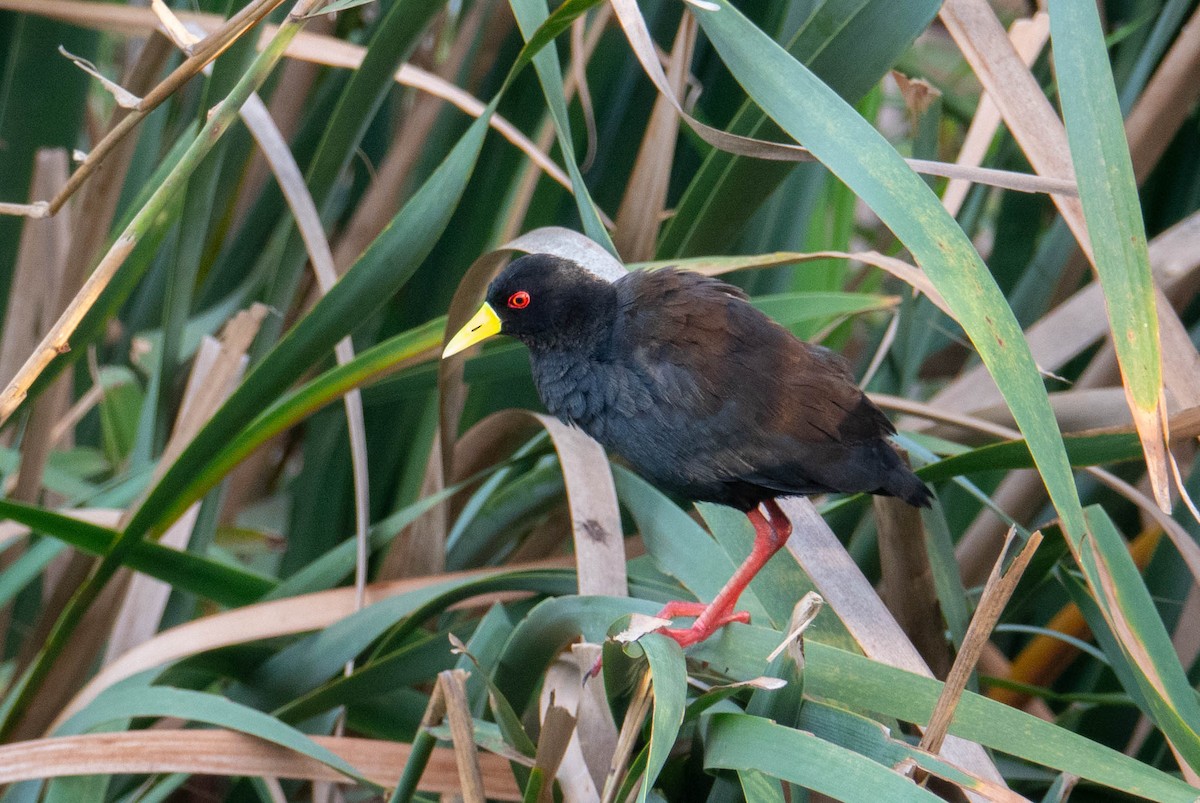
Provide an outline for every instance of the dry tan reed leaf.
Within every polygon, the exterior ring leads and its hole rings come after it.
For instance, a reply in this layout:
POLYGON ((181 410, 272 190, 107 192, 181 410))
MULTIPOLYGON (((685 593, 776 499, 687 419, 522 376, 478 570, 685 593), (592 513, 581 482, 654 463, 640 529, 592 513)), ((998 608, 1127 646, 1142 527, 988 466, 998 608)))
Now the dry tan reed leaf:
MULTIPOLYGON (((1063 433, 1075 433, 1101 429, 1112 431, 1132 431, 1132 422, 1123 388, 1115 387, 1081 388, 1048 394, 1057 425, 1063 433)), ((925 433, 967 444, 981 442, 979 431, 939 423, 921 422, 920 429, 925 433)), ((972 416, 1013 429, 1016 425, 1010 409, 1004 403, 970 411, 972 416)))
MULTIPOLYGON (((248 364, 247 352, 268 311, 266 305, 256 304, 249 309, 237 313, 226 326, 219 341, 210 337, 205 337, 194 361, 174 429, 156 469, 156 476, 161 475, 206 423, 239 383, 248 364)), ((139 574, 133 576, 123 597, 102 662, 108 664, 133 647, 148 640, 157 630, 172 588, 161 581, 139 574)), ((177 549, 186 549, 199 513, 199 502, 189 507, 159 540, 160 544, 177 549)))
MULTIPOLYGON (((23 360, 47 331, 74 291, 66 261, 71 237, 70 211, 56 218, 26 220, 22 226, 8 311, 0 360, 0 379, 7 381, 16 375, 23 360)), ((73 382, 71 375, 59 377, 34 404, 20 442, 17 474, 5 483, 5 494, 17 501, 34 504, 41 501, 44 471, 52 448, 55 423, 70 407, 73 382)), ((65 181, 69 167, 66 149, 40 149, 36 152, 30 190, 34 194, 50 192, 65 181)), ((0 554, 0 571, 7 569, 25 552, 23 540, 0 554)), ((0 639, 7 639, 13 606, 4 604, 0 609, 0 639)), ((45 503, 57 504, 60 500, 48 498, 45 503)))
MULTIPOLYGON (((1001 121, 999 109, 985 90, 982 94, 959 153, 957 164, 967 166, 980 166, 986 155, 1001 121)), ((1031 66, 1049 39, 1049 16, 1042 10, 1029 19, 1017 19, 1009 28, 1009 38, 1021 62, 1027 67, 1031 66)), ((943 206, 953 217, 958 215, 971 183, 960 179, 953 179, 947 183, 942 198, 943 206)))
POLYGON ((610 468, 603 448, 579 429, 567 425, 552 416, 534 414, 550 434, 556 448, 562 468, 571 515, 578 576, 578 594, 586 595, 627 596, 624 544, 617 498, 610 468))
POLYGON ((938 291, 920 269, 900 259, 871 251, 857 252, 819 251, 815 252, 780 252, 742 257, 700 258, 647 264, 652 266, 677 264, 688 269, 708 275, 719 275, 736 270, 767 267, 832 258, 856 261, 881 269, 902 280, 928 297, 930 301, 952 319, 955 317, 938 291))
POLYGON ((577 643, 571 645, 569 655, 576 665, 580 679, 579 702, 574 711, 576 719, 575 731, 583 752, 583 757, 597 790, 602 788, 607 770, 615 753, 618 734, 618 729, 606 696, 602 675, 583 682, 601 660, 602 648, 599 644, 577 643))
MULTIPOLYGON (((580 698, 585 689, 582 672, 572 654, 563 653, 548 667, 539 697, 539 716, 540 726, 536 754, 536 764, 546 772, 547 779, 553 778, 559 783, 565 800, 595 801, 599 796, 599 788, 582 753, 585 746, 576 729, 580 698)), ((554 785, 547 780, 545 792, 554 785)))
MULTIPOLYGON (((947 0, 942 6, 939 16, 984 88, 1000 112, 1006 124, 1036 172, 1040 174, 1074 180, 1074 174, 1064 126, 1035 79, 1015 51, 995 13, 985 0, 947 0)), ((1091 249, 1081 204, 1077 197, 1052 195, 1054 202, 1090 261, 1091 249)))
MULTIPOLYGON (((102 664, 109 664, 133 647, 150 639, 158 629, 172 590, 171 585, 145 575, 129 572, 128 584, 119 602, 111 632, 101 660, 102 664)), ((186 551, 199 513, 199 503, 189 507, 164 533, 159 540, 159 544, 186 551)))
MULTIPOLYGON (((70 408, 74 381, 71 375, 65 374, 58 377, 34 402, 20 441, 18 471, 5 482, 6 494, 14 500, 33 504, 43 499, 43 475, 55 441, 56 423, 64 417, 70 408)), ((55 303, 65 295, 69 297, 70 289, 64 290, 64 267, 67 247, 69 242, 68 223, 60 217, 40 221, 27 221, 18 256, 18 281, 23 261, 33 259, 38 261, 32 270, 42 273, 42 288, 31 285, 14 289, 11 299, 35 310, 40 333, 48 330, 60 306, 55 303), (59 248, 42 239, 42 235, 62 238, 59 248), (30 227, 43 228, 41 234, 31 234, 30 227), (51 252, 43 251, 39 245, 50 245, 51 252), (46 300, 46 304, 39 304, 38 299, 46 300)), ((47 493, 45 502, 52 505, 61 502, 56 495, 47 493)), ((12 322, 17 329, 23 328, 20 320, 12 322)), ((63 166, 65 175, 65 152, 63 152, 63 166)))
POLYGON ((928 81, 921 78, 912 78, 894 69, 891 73, 891 77, 894 81, 904 103, 909 119, 910 126, 915 126, 915 121, 919 119, 942 94, 940 90, 928 81))
POLYGON ((78 68, 87 74, 101 86, 113 99, 119 108, 130 109, 136 109, 142 99, 119 84, 103 75, 95 65, 88 60, 73 54, 60 45, 58 49, 58 53, 72 62, 78 68))
POLYGON ((936 590, 926 542, 927 536, 919 510, 900 500, 884 497, 873 497, 873 505, 876 519, 882 576, 879 586, 879 595, 903 631, 923 658, 935 678, 944 679, 951 666, 951 656, 936 590))
MULTIPOLYGON (((1172 444, 1181 444, 1200 437, 1200 407, 1192 407, 1178 412, 1170 418, 1172 444)), ((1090 430, 1081 430, 1079 434, 1127 433, 1132 431, 1131 425, 1127 423, 1119 426, 1104 427, 1090 430)), ((1088 394, 1092 392, 1084 390, 1076 393, 1088 394)), ((1105 390, 1114 391, 1120 391, 1119 387, 1105 390)))
POLYGON ((617 747, 618 731, 605 695, 603 679, 599 676, 588 678, 600 661, 602 648, 599 644, 577 643, 557 658, 546 675, 539 703, 544 724, 538 747, 539 754, 547 737, 545 727, 554 706, 564 708, 573 718, 571 731, 567 731, 562 740, 565 751, 554 774, 569 800, 597 800, 617 747))
POLYGON ((50 205, 47 201, 38 201, 31 203, 0 202, 0 215, 5 215, 25 217, 33 219, 41 219, 51 216, 50 205))
MULTIPOLYGON (((923 750, 936 753, 945 739, 959 700, 996 624, 1042 539, 1041 533, 1034 531, 1007 568, 1003 568, 1003 558, 996 561, 945 684, 939 697, 919 746, 923 750)), ((1007 554, 1017 534, 1015 528, 1010 530, 1002 555, 1007 554)))
POLYGON ((186 53, 190 53, 192 48, 200 39, 188 29, 163 0, 151 0, 149 5, 151 10, 157 19, 163 32, 178 48, 186 53))
POLYGON ((598 145, 598 138, 595 112, 587 80, 586 68, 591 52, 587 44, 587 16, 583 15, 573 21, 570 28, 570 75, 575 84, 585 125, 586 143, 585 155, 580 164, 580 171, 585 174, 591 167, 596 156, 598 145))
MULTIPOLYGON (((535 768, 540 769, 548 780, 560 774, 568 746, 575 735, 575 719, 566 709, 556 705, 551 705, 544 714, 535 757, 535 768)), ((551 803, 554 799, 554 785, 547 781, 540 790, 536 799, 537 803, 551 803)), ((566 799, 576 799, 595 800, 597 791, 592 786, 590 796, 582 798, 573 797, 564 793, 566 799)))
MULTIPOLYGON (((653 258, 665 204, 679 127, 679 117, 666 95, 660 93, 655 102, 617 213, 613 242, 618 252, 625 261, 640 261, 653 258)), ((683 14, 668 63, 667 79, 676 97, 683 93, 695 43, 697 23, 691 14, 683 14)))
POLYGON ((254 303, 250 308, 236 313, 225 326, 218 341, 208 339, 208 356, 202 363, 198 358, 188 382, 182 406, 154 477, 161 476, 181 453, 239 383, 248 363, 247 352, 270 309, 261 303, 254 303))
MULTIPOLYGON (((446 541, 451 519, 448 510, 453 500, 448 500, 433 507, 398 534, 389 547, 380 566, 378 579, 391 579, 441 573, 445 570, 446 550, 446 541)), ((444 451, 441 444, 441 431, 434 432, 419 494, 423 498, 441 493, 445 487, 444 451)))
MULTIPOLYGON (((767 663, 771 662, 786 651, 798 670, 802 672, 806 664, 802 640, 804 634, 825 605, 824 599, 814 591, 808 591, 794 606, 790 616, 785 637, 767 656, 767 663)), ((744 683, 752 684, 759 688, 771 689, 782 688, 787 682, 777 678, 761 677, 744 683)))
POLYGON ((1154 497, 1158 506, 1166 514, 1172 513, 1171 492, 1171 476, 1167 445, 1169 434, 1167 427, 1168 419, 1165 398, 1165 390, 1160 387, 1157 402, 1152 409, 1144 409, 1137 404, 1132 394, 1127 395, 1135 426, 1143 446, 1147 474, 1154 497))
MULTIPOLYGON (((59 311, 55 308, 71 233, 70 216, 58 216, 53 218, 27 221, 22 228, 4 323, 3 336, 0 340, 0 382, 8 382, 15 374, 27 355, 32 351, 59 311)), ((36 152, 29 192, 34 197, 47 197, 66 181, 69 168, 69 158, 65 149, 40 149, 36 152)))
MULTIPOLYGON (((241 733, 216 729, 194 730, 156 730, 92 734, 34 740, 0 746, 0 784, 74 775, 183 773, 208 775, 291 778, 305 780, 345 782, 347 778, 331 767, 277 745, 241 733)), ((371 739, 311 736, 312 741, 334 752, 359 769, 368 779, 386 788, 394 785, 412 750, 409 744, 371 739)), ((430 793, 455 794, 461 791, 452 749, 435 747, 420 782, 420 789, 430 793)), ((502 800, 521 800, 521 795, 506 761, 502 757, 484 753, 479 759, 487 797, 502 800)))
MULTIPOLYGON (((778 500, 795 527, 787 545, 788 550, 812 580, 817 590, 836 613, 867 656, 882 663, 932 678, 928 667, 881 601, 873 588, 808 499, 793 497, 778 500)), ((975 775, 1003 787, 1003 779, 983 748, 977 744, 949 736, 940 751, 943 757, 975 775)), ((980 800, 979 796, 968 793, 973 799, 980 800)))
MULTIPOLYGON (((474 474, 509 454, 540 426, 547 431, 558 454, 565 482, 572 531, 580 594, 627 596, 624 546, 614 485, 603 449, 579 430, 564 424, 552 417, 525 410, 510 409, 494 413, 472 427, 455 446, 453 480, 459 481, 474 474)), ((416 542, 407 544, 407 554, 419 548, 434 549, 427 540, 423 548, 416 542)))
MULTIPOLYGON (((355 612, 356 608, 354 588, 338 588, 300 596, 254 604, 216 614, 163 631, 150 640, 132 649, 98 672, 70 701, 57 716, 57 725, 88 704, 104 689, 135 674, 216 648, 321 629, 355 612)), ((372 603, 434 584, 457 579, 480 578, 510 571, 562 566, 562 560, 547 560, 495 569, 485 569, 443 574, 368 585, 366 592, 366 604, 372 603)), ((480 604, 490 604, 497 598, 489 593, 480 597, 480 604)))
POLYGON ((1126 130, 1136 179, 1139 185, 1145 180, 1200 99, 1200 81, 1195 80, 1200 71, 1200 9, 1197 9, 1181 29, 1150 80, 1134 105, 1126 121, 1126 130))

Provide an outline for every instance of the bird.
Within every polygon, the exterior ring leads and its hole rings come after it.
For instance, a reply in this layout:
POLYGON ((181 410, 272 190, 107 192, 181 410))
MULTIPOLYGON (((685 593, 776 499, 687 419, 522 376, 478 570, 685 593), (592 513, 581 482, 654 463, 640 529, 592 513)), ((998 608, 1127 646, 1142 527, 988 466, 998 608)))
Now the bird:
POLYGON ((516 338, 528 348, 534 385, 548 412, 581 429, 659 489, 683 499, 728 505, 745 513, 756 531, 752 552, 711 602, 670 601, 658 615, 665 619, 694 618, 690 627, 664 627, 659 631, 686 648, 704 640, 731 622, 749 623, 748 613, 736 610, 736 602, 753 577, 786 542, 793 527, 777 501, 779 497, 861 492, 897 497, 916 507, 929 507, 933 495, 888 441, 897 432, 887 416, 860 390, 845 359, 829 349, 800 340, 749 303, 744 291, 717 279, 676 267, 630 271, 611 283, 569 259, 549 254, 529 254, 512 261, 489 284, 484 305, 444 346, 443 360, 498 333, 516 338))

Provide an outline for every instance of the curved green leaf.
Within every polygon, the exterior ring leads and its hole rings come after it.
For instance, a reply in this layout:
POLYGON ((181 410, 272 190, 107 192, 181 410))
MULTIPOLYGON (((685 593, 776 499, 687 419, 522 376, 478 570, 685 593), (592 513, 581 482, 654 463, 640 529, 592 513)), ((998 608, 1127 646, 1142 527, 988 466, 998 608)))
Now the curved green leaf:
POLYGON ((648 761, 638 797, 639 803, 645 802, 674 745, 683 721, 686 704, 687 674, 682 650, 674 640, 657 633, 650 633, 639 639, 638 643, 645 652, 652 680, 653 708, 651 723, 648 761))
MULTIPOLYGON (((178 589, 188 591, 228 606, 244 605, 261 597, 275 587, 275 580, 241 568, 151 542, 142 541, 132 548, 123 563, 130 568, 161 580, 178 589)), ((33 531, 47 535, 91 554, 102 556, 108 553, 119 536, 117 531, 47 510, 21 504, 10 500, 0 499, 0 516, 29 526, 33 531)))
POLYGON ((933 803, 941 799, 897 772, 856 753, 806 732, 784 727, 759 717, 734 714, 713 714, 710 720, 705 745, 705 767, 745 771, 755 770, 849 803, 876 803, 880 800, 933 803))

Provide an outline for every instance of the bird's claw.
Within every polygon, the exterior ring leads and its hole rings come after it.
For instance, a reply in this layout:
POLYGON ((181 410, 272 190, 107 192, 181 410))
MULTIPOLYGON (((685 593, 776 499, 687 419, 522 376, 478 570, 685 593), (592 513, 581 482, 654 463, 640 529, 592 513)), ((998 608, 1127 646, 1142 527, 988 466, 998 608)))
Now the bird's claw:
MULTIPOLYGON (((693 617, 697 619, 690 628, 672 628, 664 627, 654 631, 675 640, 682 649, 705 640, 722 627, 733 622, 750 624, 750 612, 728 610, 721 612, 714 609, 712 604, 684 601, 670 601, 656 614, 659 619, 672 619, 680 617, 693 617)), ((583 677, 583 684, 598 676, 602 670, 603 660, 600 656, 583 677)))
POLYGON ((678 617, 695 617, 696 620, 690 628, 660 628, 657 632, 674 640, 683 648, 687 647, 705 640, 718 630, 728 624, 736 622, 744 624, 750 624, 750 614, 745 611, 721 610, 714 609, 712 605, 697 602, 673 601, 666 604, 658 614, 658 618, 671 619, 678 617))

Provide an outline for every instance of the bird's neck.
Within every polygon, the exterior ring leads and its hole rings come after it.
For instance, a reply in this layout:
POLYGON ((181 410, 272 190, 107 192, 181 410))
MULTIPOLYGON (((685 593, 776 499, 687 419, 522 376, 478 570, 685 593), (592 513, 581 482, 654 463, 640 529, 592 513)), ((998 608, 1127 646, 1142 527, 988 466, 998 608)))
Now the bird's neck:
POLYGON ((529 345, 533 378, 540 396, 548 411, 564 420, 581 426, 590 433, 590 425, 603 411, 607 401, 605 381, 612 368, 611 361, 617 306, 615 296, 595 298, 581 314, 561 320, 554 337, 540 337, 529 345))
POLYGON ((526 340, 526 344, 536 359, 558 356, 574 361, 601 360, 611 347, 618 306, 616 294, 605 287, 589 298, 586 305, 564 309, 557 319, 554 327, 526 340))

